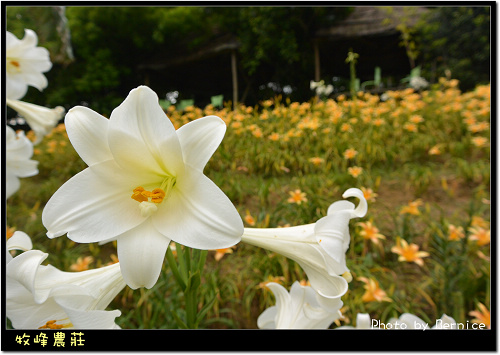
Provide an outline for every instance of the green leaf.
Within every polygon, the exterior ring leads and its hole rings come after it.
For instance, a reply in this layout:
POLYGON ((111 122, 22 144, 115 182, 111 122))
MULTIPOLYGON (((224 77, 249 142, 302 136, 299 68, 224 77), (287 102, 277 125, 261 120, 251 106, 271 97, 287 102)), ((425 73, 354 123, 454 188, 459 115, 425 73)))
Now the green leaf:
POLYGON ((179 315, 178 315, 176 310, 172 310, 172 314, 179 327, 182 329, 189 329, 185 322, 181 319, 179 315))
POLYGON ((211 300, 203 306, 201 310, 198 313, 196 320, 196 326, 198 326, 201 321, 202 321, 209 309, 211 309, 215 302, 217 298, 217 294, 215 294, 211 300))
POLYGON ((178 269, 177 264, 169 245, 167 249, 167 251, 166 255, 168 263, 171 269, 173 275, 177 282, 183 291, 186 287, 186 283, 183 278, 178 269))

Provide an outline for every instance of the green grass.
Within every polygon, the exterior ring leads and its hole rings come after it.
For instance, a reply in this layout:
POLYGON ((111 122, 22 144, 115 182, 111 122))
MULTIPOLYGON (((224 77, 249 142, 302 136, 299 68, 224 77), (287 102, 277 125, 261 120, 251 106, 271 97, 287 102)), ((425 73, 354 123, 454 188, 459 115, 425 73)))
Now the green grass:
MULTIPOLYGON (((489 126, 476 126, 480 122, 489 123, 489 86, 479 87, 473 92, 461 93, 449 82, 441 81, 439 85, 424 93, 394 92, 383 103, 374 96, 363 94, 352 100, 329 100, 325 102, 289 103, 276 98, 251 108, 241 106, 237 111, 191 108, 181 113, 171 109, 166 112, 177 127, 210 113, 220 116, 228 126, 225 138, 203 171, 231 198, 243 219, 248 211, 256 221, 254 227, 272 227, 312 223, 324 216, 329 205, 340 199, 343 192, 351 187, 370 188, 378 195, 369 205, 367 217, 351 221, 351 244, 347 254, 347 264, 354 277, 344 298, 343 325, 355 321, 357 313, 366 312, 383 322, 409 311, 431 324, 445 312, 460 322, 473 319, 468 313, 476 308, 479 301, 489 307, 490 268, 488 243, 481 246, 469 238, 474 216, 489 222, 490 176, 489 126), (398 236, 430 253, 422 265, 398 261, 398 256, 391 251, 398 236), (393 302, 362 301, 365 290, 359 277, 374 278, 393 302), (386 238, 379 246, 363 239, 356 223, 370 220, 386 238), (288 203, 289 192, 296 189, 306 192, 308 201, 300 205, 288 203), (418 215, 400 214, 401 209, 419 197, 422 201, 418 215), (448 240, 449 224, 463 227, 466 237, 457 241, 448 240), (348 174, 348 167, 363 167, 363 174, 356 178, 348 174), (354 158, 346 159, 343 154, 350 147, 358 152, 354 158), (486 144, 477 146, 474 142, 477 137, 486 137, 486 144), (317 166, 309 160, 315 156, 324 160, 317 166), (411 132, 405 124, 413 122, 418 129, 411 132), (430 155, 429 149, 438 146, 440 154, 430 155)), ((276 277, 288 289, 295 280, 306 280, 306 275, 295 262, 275 253, 241 243, 219 261, 214 259, 215 251, 210 251, 201 277, 200 302, 204 304, 216 296, 215 302, 200 325, 201 328, 256 328, 256 319, 264 309, 274 304, 273 295, 260 285, 276 277)), ((116 245, 77 244, 64 237, 49 240, 40 218, 46 201, 63 183, 86 167, 69 143, 63 125, 37 146, 33 159, 39 161, 39 175, 21 180, 21 189, 7 201, 7 225, 30 235, 36 248, 50 254, 46 262, 67 271, 79 256, 93 256, 92 268, 107 264, 116 252, 116 245)), ((123 315, 116 320, 122 328, 178 328, 172 311, 177 310, 182 319, 184 297, 166 261, 157 285, 150 290, 125 288, 108 309, 120 309, 123 315)))

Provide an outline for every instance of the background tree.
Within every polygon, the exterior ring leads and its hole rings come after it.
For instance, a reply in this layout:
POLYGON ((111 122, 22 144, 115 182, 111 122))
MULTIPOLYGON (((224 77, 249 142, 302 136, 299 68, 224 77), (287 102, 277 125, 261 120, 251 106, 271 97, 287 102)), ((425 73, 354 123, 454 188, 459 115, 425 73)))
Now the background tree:
MULTIPOLYGON (((251 104, 282 92, 285 85, 292 91, 290 98, 296 101, 310 100, 309 82, 314 76, 314 60, 313 39, 317 30, 334 24, 347 16, 353 9, 348 7, 195 7, 67 7, 65 13, 66 24, 59 7, 11 7, 7 8, 7 29, 22 39, 24 28, 32 28, 39 36, 39 44, 49 49, 54 66, 47 74, 49 86, 41 93, 31 88, 25 99, 34 103, 50 106, 64 105, 68 109, 76 105, 89 104, 96 110, 108 116, 133 87, 148 83, 141 66, 155 58, 179 59, 213 43, 215 39, 229 36, 238 40, 238 77, 242 91, 241 99, 251 104), (66 46, 60 37, 65 27, 71 35, 71 47, 66 46), (68 47, 74 57, 69 54, 68 47)), ((490 7, 441 7, 432 9, 422 23, 415 27, 411 42, 417 44, 411 53, 420 53, 416 63, 423 66, 423 75, 428 78, 443 76, 447 68, 453 77, 459 79, 464 90, 489 81, 490 68, 490 7)), ((191 72, 191 63, 186 63, 183 79, 187 91, 196 89, 203 71, 191 72)), ((157 79, 159 88, 165 89, 168 85, 157 79)), ((206 92, 207 96, 220 94, 218 92, 206 92)), ((211 90, 209 82, 203 90, 211 90)), ((225 62, 212 65, 225 66, 225 62)))
POLYGON ((491 28, 489 7, 438 7, 431 10, 418 25, 416 34, 422 55, 424 76, 431 77, 445 76, 448 69, 451 73, 451 77, 458 79, 462 90, 471 90, 478 84, 490 82, 490 32, 491 28))

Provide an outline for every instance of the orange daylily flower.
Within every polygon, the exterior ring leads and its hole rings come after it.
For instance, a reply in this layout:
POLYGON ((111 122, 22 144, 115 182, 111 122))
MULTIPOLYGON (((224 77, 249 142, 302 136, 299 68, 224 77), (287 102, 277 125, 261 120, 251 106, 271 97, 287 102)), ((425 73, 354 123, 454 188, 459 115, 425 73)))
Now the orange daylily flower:
POLYGON ((370 201, 375 202, 376 198, 378 195, 377 193, 373 192, 374 191, 370 188, 360 187, 362 188, 360 188, 363 193, 364 196, 367 201, 370 201))
POLYGON ((478 246, 483 246, 489 244, 490 242, 490 230, 488 229, 483 228, 479 227, 472 227, 467 230, 472 234, 469 236, 469 240, 477 241, 478 246))
POLYGON ((488 139, 484 137, 474 137, 471 139, 473 144, 477 147, 482 147, 486 145, 488 141, 488 139))
POLYGON ((220 261, 225 254, 229 254, 233 253, 233 248, 235 248, 235 246, 232 246, 232 247, 220 249, 217 249, 215 250, 216 252, 214 257, 216 261, 220 261))
POLYGON ((352 132, 352 130, 351 125, 347 123, 343 123, 340 128, 341 131, 344 132, 352 132))
POLYGON ((107 266, 112 265, 119 262, 119 260, 117 256, 118 255, 112 254, 110 256, 111 261, 106 264, 107 266))
POLYGON ((405 214, 420 215, 420 212, 418 208, 419 206, 423 205, 423 203, 421 199, 417 199, 417 200, 411 202, 406 206, 405 206, 401 209, 400 214, 405 214))
POLYGON ((468 130, 474 133, 481 132, 489 129, 489 123, 487 122, 481 122, 479 123, 475 123, 468 126, 468 130))
POLYGON ((415 123, 420 123, 424 121, 423 117, 419 115, 412 115, 409 119, 410 122, 415 123))
POLYGON ((474 216, 472 217, 471 226, 474 227, 489 228, 489 223, 481 217, 479 216, 474 216))
POLYGON ((405 123, 403 127, 408 131, 412 132, 416 132, 418 131, 418 127, 415 124, 411 123, 405 123))
POLYGON ((289 192, 290 196, 287 201, 287 202, 291 203, 295 203, 299 205, 303 203, 301 202, 307 202, 306 193, 301 191, 300 189, 295 189, 297 190, 291 191, 289 192))
POLYGON ((94 261, 94 258, 91 256, 87 256, 83 258, 82 257, 78 257, 77 261, 73 264, 70 266, 70 270, 78 272, 80 271, 84 271, 89 269, 89 264, 94 261))
POLYGON ((268 136, 268 139, 274 141, 278 141, 280 139, 280 135, 278 133, 274 132, 268 136))
POLYGON ((253 226, 255 225, 255 220, 253 216, 252 216, 248 210, 247 210, 245 215, 244 220, 248 225, 253 226))
POLYGON ((344 153, 344 158, 347 159, 351 159, 355 157, 358 153, 355 149, 349 148, 344 153))
POLYGON ((472 321, 472 322, 485 324, 488 329, 491 329, 491 325, 490 312, 486 307, 486 306, 479 302, 478 306, 479 310, 476 310, 469 312, 469 315, 475 317, 472 321))
POLYGON ((384 124, 385 124, 385 120, 381 118, 377 118, 373 120, 372 123, 376 126, 380 126, 384 124))
POLYGON ((438 145, 437 145, 433 146, 433 147, 429 149, 428 154, 431 155, 440 155, 441 153, 440 146, 438 145))
POLYGON ((362 173, 363 169, 360 167, 355 166, 353 167, 349 167, 348 169, 348 173, 355 178, 357 178, 362 173))
POLYGON ((281 276, 273 276, 269 275, 267 279, 267 281, 262 282, 258 284, 257 288, 266 290, 270 290, 269 289, 267 286, 268 283, 272 282, 277 283, 282 285, 284 284, 286 280, 285 277, 281 276))
POLYGON ((6 230, 6 239, 8 239, 15 233, 16 229, 13 227, 8 227, 7 225, 6 230))
POLYGON ((366 303, 375 301, 380 302, 386 301, 387 302, 393 302, 387 295, 385 291, 380 288, 378 281, 371 278, 369 279, 365 277, 359 277, 358 280, 365 283, 364 288, 366 290, 362 297, 362 301, 366 303))
POLYGON ((423 266, 424 262, 422 258, 427 257, 430 255, 428 252, 423 251, 419 251, 419 245, 412 243, 408 245, 407 241, 398 237, 396 242, 396 246, 393 246, 391 249, 392 252, 399 255, 398 261, 402 262, 403 261, 409 262, 413 262, 420 266, 423 266))
POLYGON ((459 226, 460 227, 457 227, 451 224, 448 227, 448 240, 455 241, 462 239, 465 236, 463 227, 459 226))
POLYGON ((324 161, 324 159, 319 157, 311 157, 313 158, 309 158, 309 161, 315 165, 317 166, 323 163, 324 161))
POLYGON ((368 222, 360 222, 356 224, 361 227, 362 227, 362 231, 361 229, 360 234, 366 240, 371 240, 374 244, 378 244, 379 243, 379 239, 385 239, 387 238, 383 235, 379 233, 379 229, 373 225, 371 221, 366 221, 368 222))

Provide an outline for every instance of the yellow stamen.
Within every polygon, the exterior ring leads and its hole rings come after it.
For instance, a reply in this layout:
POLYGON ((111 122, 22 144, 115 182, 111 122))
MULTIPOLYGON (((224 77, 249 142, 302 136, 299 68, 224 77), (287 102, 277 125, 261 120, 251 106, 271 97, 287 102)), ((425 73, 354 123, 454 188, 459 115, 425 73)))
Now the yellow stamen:
POLYGON ((148 200, 148 198, 143 195, 143 192, 146 190, 141 186, 134 188, 133 190, 133 196, 132 194, 131 198, 139 202, 149 201, 148 200))
POLYGON ((146 190, 143 186, 139 186, 133 189, 133 193, 130 197, 139 203, 139 207, 142 216, 147 217, 157 211, 157 205, 163 202, 163 201, 169 194, 171 190, 175 185, 176 181, 176 178, 171 176, 167 176, 161 183, 159 188, 155 188, 151 191, 146 190))
POLYGON ((155 188, 152 192, 146 191, 142 192, 142 195, 148 198, 151 198, 151 202, 157 203, 161 203, 166 195, 164 190, 160 188, 155 188))
POLYGON ((13 60, 9 62, 11 63, 10 64, 18 68, 20 68, 20 66, 19 62, 13 60))
POLYGON ((143 186, 138 186, 132 190, 133 194, 130 197, 138 202, 139 202, 139 209, 143 217, 149 217, 158 210, 158 206, 170 193, 170 192, 175 185, 176 181, 175 177, 169 175, 161 182, 160 187, 155 188, 151 191, 146 190, 143 186))
POLYGON ((146 202, 148 201, 156 203, 161 203, 166 195, 165 191, 164 190, 160 188, 156 188, 152 191, 149 191, 145 190, 141 185, 133 190, 133 194, 131 198, 139 202, 146 202))
POLYGON ((73 327, 72 323, 54 324, 59 320, 50 320, 46 322, 46 324, 38 328, 39 329, 57 329, 68 328, 73 327))

